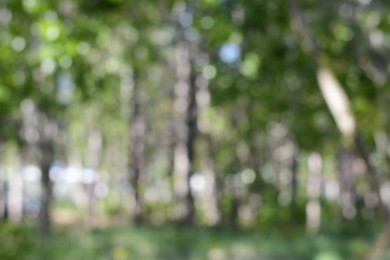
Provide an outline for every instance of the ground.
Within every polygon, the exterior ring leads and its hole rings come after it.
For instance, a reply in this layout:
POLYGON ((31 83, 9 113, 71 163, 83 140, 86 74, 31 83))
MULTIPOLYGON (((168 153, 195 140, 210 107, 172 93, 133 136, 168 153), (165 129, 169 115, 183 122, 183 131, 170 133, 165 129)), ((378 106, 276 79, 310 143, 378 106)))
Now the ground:
MULTIPOLYGON (((30 228, 13 227, 9 225, 3 225, 0 240, 3 246, 0 250, 0 259, 57 259, 61 260, 90 259, 94 260, 105 259, 119 260, 124 259, 208 259, 212 260, 225 259, 295 259, 299 260, 310 259, 320 260, 355 259, 365 259, 372 246, 375 236, 370 234, 352 235, 348 236, 325 231, 315 234, 300 233, 291 234, 285 233, 281 230, 273 232, 269 231, 263 232, 259 230, 235 231, 229 231, 225 229, 189 228, 171 226, 142 226, 137 227, 121 226, 99 229, 87 230, 71 228, 65 225, 56 225, 54 235, 50 240, 40 241, 30 228)), ((382 259, 386 259, 385 255, 382 259)))

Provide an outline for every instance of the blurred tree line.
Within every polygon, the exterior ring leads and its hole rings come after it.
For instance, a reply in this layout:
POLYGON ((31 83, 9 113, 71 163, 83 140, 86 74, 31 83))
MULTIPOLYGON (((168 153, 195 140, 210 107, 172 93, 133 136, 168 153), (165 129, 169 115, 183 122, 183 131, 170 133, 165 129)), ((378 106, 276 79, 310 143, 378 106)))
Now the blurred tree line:
MULTIPOLYGON (((297 0, 291 1, 274 0, 242 1, 220 0, 180 1, 70 0, 0 0, 0 126, 1 198, 3 206, 11 199, 8 184, 18 179, 23 166, 35 164, 40 170, 39 226, 42 234, 50 234, 54 182, 53 166, 56 162, 92 169, 107 186, 108 195, 100 200, 96 195, 97 183, 92 181, 85 185, 89 200, 88 214, 92 218, 101 207, 122 208, 134 223, 181 223, 187 225, 214 225, 255 228, 307 226, 309 231, 316 231, 323 225, 363 224, 378 220, 386 224, 390 204, 389 157, 390 90, 389 86, 390 10, 385 1, 375 0, 328 1, 297 0), (16 170, 9 174, 9 164, 16 170)), ((4 220, 10 213, 5 205, 1 211, 4 220)))

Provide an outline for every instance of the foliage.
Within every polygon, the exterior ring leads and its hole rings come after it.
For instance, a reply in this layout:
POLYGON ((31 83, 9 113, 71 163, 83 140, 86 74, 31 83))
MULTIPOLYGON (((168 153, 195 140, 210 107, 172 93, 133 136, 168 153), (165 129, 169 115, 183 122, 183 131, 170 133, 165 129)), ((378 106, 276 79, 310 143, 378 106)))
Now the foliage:
POLYGON ((38 246, 38 242, 36 238, 36 234, 33 233, 30 227, 23 225, 16 225, 9 223, 0 223, 0 242, 2 246, 0 248, 0 259, 30 259, 31 255, 30 256, 31 252, 35 250, 38 246))

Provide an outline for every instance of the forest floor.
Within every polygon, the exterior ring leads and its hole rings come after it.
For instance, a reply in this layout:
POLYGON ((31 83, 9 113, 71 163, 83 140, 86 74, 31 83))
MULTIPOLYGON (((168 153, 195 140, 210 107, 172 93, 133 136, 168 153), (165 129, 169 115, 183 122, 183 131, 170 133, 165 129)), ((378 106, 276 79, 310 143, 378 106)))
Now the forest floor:
MULTIPOLYGON (((164 259, 171 260, 204 259, 215 260, 230 259, 277 260, 292 259, 303 260, 307 259, 322 260, 366 259, 376 237, 375 232, 350 235, 324 231, 314 234, 307 234, 304 230, 300 232, 290 232, 272 229, 263 232, 251 230, 243 231, 230 231, 225 229, 195 228, 171 226, 140 226, 134 227, 122 225, 108 228, 97 228, 88 230, 67 225, 56 225, 53 236, 48 240, 40 241, 30 227, 21 231, 19 226, 13 228, 2 225, 0 227, 0 259, 74 260, 78 259, 89 260, 110 259, 114 260, 131 259, 164 259)), ((390 254, 384 249, 382 253, 383 257, 374 259, 389 259, 390 254)))

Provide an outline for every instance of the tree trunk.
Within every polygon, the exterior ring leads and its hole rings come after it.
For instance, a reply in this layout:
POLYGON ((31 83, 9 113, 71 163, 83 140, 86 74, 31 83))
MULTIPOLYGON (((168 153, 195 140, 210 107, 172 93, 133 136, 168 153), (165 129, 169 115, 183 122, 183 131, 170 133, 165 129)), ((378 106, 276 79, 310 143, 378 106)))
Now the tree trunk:
MULTIPOLYGON (((103 139, 102 134, 97 127, 92 127, 94 128, 89 130, 88 141, 88 145, 87 164, 94 172, 96 174, 100 168, 103 157, 103 139)), ((97 200, 95 193, 95 188, 98 180, 96 175, 95 177, 91 182, 86 184, 86 188, 88 196, 88 214, 86 222, 87 226, 91 228, 95 227, 97 219, 97 212, 96 208, 97 200)))
POLYGON ((195 100, 196 90, 195 81, 193 73, 193 69, 191 65, 190 86, 188 95, 189 103, 186 114, 187 136, 187 155, 189 163, 186 176, 187 176, 187 185, 189 188, 186 195, 186 210, 185 223, 189 224, 193 224, 195 215, 194 198, 190 186, 190 180, 194 173, 195 149, 195 143, 197 136, 197 105, 195 100))
POLYGON ((175 166, 174 168, 175 162, 175 137, 176 135, 174 126, 170 125, 169 124, 168 135, 167 153, 168 159, 168 163, 166 171, 166 175, 168 179, 169 187, 172 198, 172 202, 173 201, 175 200, 174 185, 174 176, 175 166))
POLYGON ((1 209, 0 209, 1 214, 0 219, 3 221, 7 221, 9 217, 8 210, 8 181, 5 179, 1 179, 1 199, 0 203, 1 209))
POLYGON ((133 188, 134 196, 134 207, 132 217, 133 223, 140 223, 144 221, 143 210, 144 204, 142 196, 141 178, 144 172, 145 143, 145 120, 141 104, 142 95, 139 83, 137 82, 138 76, 138 72, 135 67, 133 73, 134 80, 133 89, 133 96, 131 120, 131 137, 130 135, 131 142, 130 144, 131 158, 129 167, 131 184, 133 188))
MULTIPOLYGON (((7 205, 8 197, 8 185, 4 170, 1 162, 0 166, 0 221, 6 221, 8 218, 8 209, 7 205)), ((3 149, 3 144, 0 140, 0 163, 1 161, 2 163, 3 149)))
POLYGON ((298 145, 295 141, 294 144, 294 150, 291 165, 291 199, 293 203, 296 203, 297 192, 298 190, 298 178, 297 178, 299 162, 298 163, 299 149, 298 145))
POLYGON ((319 200, 321 194, 322 176, 322 156, 318 153, 311 153, 308 158, 308 170, 307 191, 308 198, 309 200, 306 206, 307 222, 307 227, 310 232, 317 232, 320 226, 321 220, 321 206, 319 200))
POLYGON ((49 174, 51 165, 54 160, 55 148, 55 141, 57 136, 58 130, 58 126, 55 120, 48 115, 41 109, 38 113, 38 118, 39 122, 38 129, 39 134, 38 149, 38 163, 41 170, 41 202, 39 214, 39 229, 42 236, 46 237, 50 235, 52 231, 52 219, 51 221, 50 211, 52 199, 52 183, 49 174))
POLYGON ((230 202, 229 219, 229 228, 232 230, 236 230, 238 226, 239 222, 239 218, 238 220, 239 214, 238 214, 240 202, 238 197, 234 194, 232 194, 230 202))
POLYGON ((342 213, 343 217, 350 219, 355 217, 356 212, 355 205, 354 182, 352 168, 352 157, 351 150, 344 147, 340 147, 338 155, 339 172, 340 194, 340 201, 342 213))
POLYGON ((9 177, 8 188, 7 201, 8 215, 10 220, 15 223, 20 222, 23 218, 23 202, 24 198, 23 183, 23 177, 21 171, 23 163, 20 162, 12 171, 9 177))
POLYGON ((195 78, 191 50, 191 44, 185 37, 188 25, 181 23, 180 19, 185 12, 187 8, 185 4, 178 4, 175 9, 175 18, 178 22, 178 33, 175 50, 176 75, 177 79, 175 87, 175 108, 177 117, 176 130, 175 165, 175 171, 177 175, 175 188, 178 195, 184 199, 184 204, 181 212, 179 212, 181 220, 186 224, 190 225, 194 223, 195 213, 194 198, 190 186, 190 180, 194 172, 195 141, 197 136, 197 104, 195 99, 197 90, 195 83, 195 78))
POLYGON ((215 164, 215 150, 212 138, 208 133, 201 136, 204 137, 206 144, 206 155, 204 169, 204 173, 203 173, 206 183, 206 195, 204 203, 205 218, 208 225, 218 225, 221 219, 220 204, 220 182, 216 175, 217 168, 215 164))
POLYGON ((51 144, 42 144, 40 149, 43 157, 39 163, 41 171, 41 203, 39 213, 39 229, 41 234, 45 237, 49 236, 52 231, 52 227, 51 229, 52 223, 50 213, 51 204, 52 200, 52 185, 49 174, 51 158, 49 154, 52 150, 51 144))

